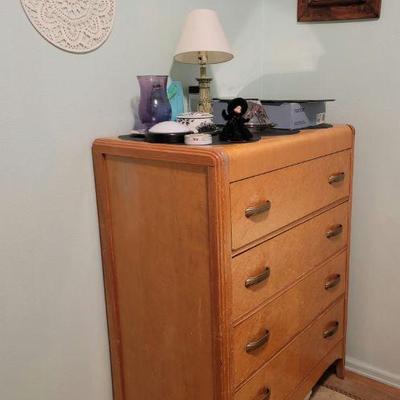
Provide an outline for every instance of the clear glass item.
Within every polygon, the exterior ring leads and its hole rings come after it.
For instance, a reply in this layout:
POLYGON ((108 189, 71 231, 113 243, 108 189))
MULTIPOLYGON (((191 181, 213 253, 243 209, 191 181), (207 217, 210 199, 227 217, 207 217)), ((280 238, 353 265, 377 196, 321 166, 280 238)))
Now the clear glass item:
POLYGON ((176 122, 176 117, 184 112, 184 99, 182 83, 178 81, 173 80, 170 84, 167 91, 168 97, 171 107, 172 111, 171 120, 176 122))
POLYGON ((140 90, 139 117, 141 121, 146 127, 148 129, 159 122, 171 120, 171 106, 168 99, 167 92, 167 84, 168 76, 160 75, 144 75, 142 76, 137 76, 138 82, 139 80, 140 90))

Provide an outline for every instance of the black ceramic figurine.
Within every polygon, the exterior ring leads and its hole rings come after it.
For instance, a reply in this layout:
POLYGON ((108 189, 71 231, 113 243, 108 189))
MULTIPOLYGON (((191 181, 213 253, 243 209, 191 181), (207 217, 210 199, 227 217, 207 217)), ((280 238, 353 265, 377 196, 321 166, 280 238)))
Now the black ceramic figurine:
POLYGON ((228 108, 227 113, 224 109, 222 113, 223 118, 227 121, 220 135, 220 141, 238 142, 249 141, 253 139, 253 135, 244 124, 250 120, 243 117, 248 109, 248 105, 246 100, 242 98, 235 98, 228 103, 228 108))

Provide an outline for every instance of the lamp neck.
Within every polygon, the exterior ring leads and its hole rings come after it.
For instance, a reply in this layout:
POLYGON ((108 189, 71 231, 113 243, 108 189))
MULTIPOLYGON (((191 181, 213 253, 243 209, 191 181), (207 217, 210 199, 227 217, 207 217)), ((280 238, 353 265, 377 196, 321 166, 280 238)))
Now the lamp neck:
POLYGON ((207 53, 204 51, 200 51, 202 52, 198 52, 198 60, 200 65, 206 65, 208 61, 207 53))
POLYGON ((205 79, 203 78, 207 78, 207 73, 206 64, 202 65, 201 63, 200 68, 200 78, 205 79))
POLYGON ((206 67, 208 60, 206 52, 203 51, 198 53, 198 60, 200 67, 200 76, 198 79, 200 92, 199 93, 199 104, 198 111, 203 112, 212 113, 212 107, 210 93, 210 86, 212 79, 207 77, 206 67))

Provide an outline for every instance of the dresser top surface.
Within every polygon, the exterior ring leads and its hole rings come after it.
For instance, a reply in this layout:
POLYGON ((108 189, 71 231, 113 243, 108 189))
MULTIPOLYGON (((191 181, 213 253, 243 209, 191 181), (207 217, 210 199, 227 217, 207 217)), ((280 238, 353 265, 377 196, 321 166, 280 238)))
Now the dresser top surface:
POLYGON ((108 138, 98 139, 94 142, 93 151, 99 153, 151 159, 168 160, 196 164, 203 164, 212 166, 219 158, 226 167, 228 178, 231 182, 257 175, 319 157, 352 148, 354 135, 354 129, 348 125, 336 125, 331 128, 323 129, 304 130, 297 134, 280 136, 267 136, 256 142, 224 145, 194 146, 159 144, 124 140, 117 138, 108 138))

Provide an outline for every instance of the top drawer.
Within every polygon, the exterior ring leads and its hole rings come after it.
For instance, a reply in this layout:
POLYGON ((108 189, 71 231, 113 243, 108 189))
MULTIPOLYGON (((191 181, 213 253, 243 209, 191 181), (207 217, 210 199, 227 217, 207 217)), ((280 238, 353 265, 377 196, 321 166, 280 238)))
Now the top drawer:
POLYGON ((237 249, 297 220, 336 201, 349 195, 350 185, 351 151, 348 150, 333 154, 272 172, 230 184, 231 196, 232 244, 233 249, 237 249))

